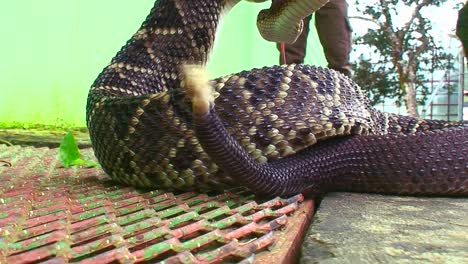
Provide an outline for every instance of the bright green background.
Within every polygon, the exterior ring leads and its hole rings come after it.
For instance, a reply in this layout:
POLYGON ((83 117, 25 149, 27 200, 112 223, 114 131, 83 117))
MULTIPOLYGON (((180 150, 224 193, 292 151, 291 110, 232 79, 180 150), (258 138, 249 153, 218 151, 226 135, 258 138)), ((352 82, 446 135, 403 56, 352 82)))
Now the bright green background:
MULTIPOLYGON (((139 27, 154 4, 154 0, 13 0, 0 2, 0 34, 2 38, 0 44, 0 127, 28 127, 37 124, 48 126, 68 127, 85 126, 85 112, 86 98, 89 87, 98 74, 127 40, 139 27)), ((256 67, 277 64, 278 54, 275 44, 264 41, 258 33, 255 24, 256 16, 261 9, 270 7, 268 3, 260 4, 244 2, 235 7, 222 22, 208 67, 209 71, 213 77, 256 67)), ((315 33, 311 33, 306 62, 321 65, 326 63, 315 33)))

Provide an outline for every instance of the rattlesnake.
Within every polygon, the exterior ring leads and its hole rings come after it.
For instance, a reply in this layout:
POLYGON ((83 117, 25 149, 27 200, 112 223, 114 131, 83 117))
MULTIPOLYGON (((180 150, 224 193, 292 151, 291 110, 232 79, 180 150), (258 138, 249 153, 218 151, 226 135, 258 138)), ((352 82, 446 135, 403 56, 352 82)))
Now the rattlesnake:
MULTIPOLYGON (((239 0, 158 0, 140 28, 96 79, 89 93, 87 107, 87 123, 95 154, 105 171, 113 178, 121 183, 147 188, 165 188, 202 191, 221 190, 237 185, 243 185, 255 191, 270 195, 287 195, 311 189, 315 192, 335 190, 365 191, 391 193, 463 195, 468 194, 468 132, 464 124, 420 119, 380 112, 371 107, 364 93, 352 80, 332 70, 308 65, 282 65, 249 70, 210 81, 199 81, 187 65, 205 65, 213 43, 219 20, 239 0)), ((203 75, 203 71, 195 70, 196 74, 203 75)))

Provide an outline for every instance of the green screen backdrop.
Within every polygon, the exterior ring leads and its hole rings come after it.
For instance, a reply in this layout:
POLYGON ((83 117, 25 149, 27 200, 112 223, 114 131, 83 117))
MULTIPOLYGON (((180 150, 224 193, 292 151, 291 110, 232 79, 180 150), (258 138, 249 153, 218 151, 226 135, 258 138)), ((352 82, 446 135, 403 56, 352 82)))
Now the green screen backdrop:
MULTIPOLYGON (((0 33, 2 37, 0 48, 0 126, 4 127, 41 125, 63 127, 85 127, 85 108, 88 89, 95 78, 121 47, 137 30, 154 4, 154 0, 17 0, 0 2, 0 33)), ((269 7, 269 3, 260 4, 241 2, 222 21, 208 66, 211 76, 215 77, 252 68, 277 64, 279 55, 274 43, 267 42, 260 37, 255 24, 257 14, 261 9, 269 7)), ((306 62, 311 64, 326 65, 321 46, 317 40, 316 31, 310 33, 306 62)))

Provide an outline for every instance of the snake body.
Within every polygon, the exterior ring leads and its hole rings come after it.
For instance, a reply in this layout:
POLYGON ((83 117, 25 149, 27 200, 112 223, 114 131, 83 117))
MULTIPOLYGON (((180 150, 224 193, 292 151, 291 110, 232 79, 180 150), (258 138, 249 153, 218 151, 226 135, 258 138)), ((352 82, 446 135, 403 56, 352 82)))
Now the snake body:
POLYGON ((394 193, 464 195, 468 194, 468 168, 467 164, 468 136, 465 124, 420 119, 380 112, 371 107, 366 97, 353 81, 333 70, 305 65, 283 65, 245 71, 206 82, 198 82, 183 69, 186 64, 205 65, 213 43, 219 20, 239 0, 158 0, 141 27, 100 74, 90 89, 87 105, 87 122, 95 155, 106 172, 117 181, 138 187, 204 191, 225 189, 240 184, 258 192, 273 195, 288 195, 314 187, 315 191, 348 190, 394 193), (446 168, 449 161, 457 168, 448 175, 437 176, 417 170, 417 180, 410 168, 419 166, 418 162, 423 162, 429 171, 446 168), (378 167, 369 159, 391 143, 394 148, 382 156, 378 167), (401 144, 411 149, 421 149, 424 153, 399 155, 401 144), (358 169, 347 175, 335 171, 352 168, 369 168, 367 175, 358 169), (426 153, 422 143, 437 146, 432 150, 439 154, 426 153), (394 168, 400 165, 408 165, 404 172, 394 168), (463 142, 459 144, 452 143, 454 138, 463 142), (437 185, 424 183, 444 181, 437 185), (402 176, 392 178, 392 172, 402 176), (381 171, 386 177, 376 176, 381 171))

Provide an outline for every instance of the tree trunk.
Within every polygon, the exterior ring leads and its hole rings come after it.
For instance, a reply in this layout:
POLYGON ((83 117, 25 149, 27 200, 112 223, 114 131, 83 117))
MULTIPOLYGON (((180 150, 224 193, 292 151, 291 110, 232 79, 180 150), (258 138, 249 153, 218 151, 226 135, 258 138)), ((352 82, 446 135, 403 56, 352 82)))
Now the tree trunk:
POLYGON ((417 108, 416 91, 414 82, 415 76, 415 74, 412 66, 408 66, 407 71, 408 69, 408 78, 405 82, 404 85, 406 97, 406 105, 408 114, 413 117, 419 117, 418 109, 417 108))
POLYGON ((403 85, 405 85, 406 97, 406 105, 408 114, 413 117, 419 117, 418 108, 417 110, 416 91, 413 82, 407 82, 403 85))

